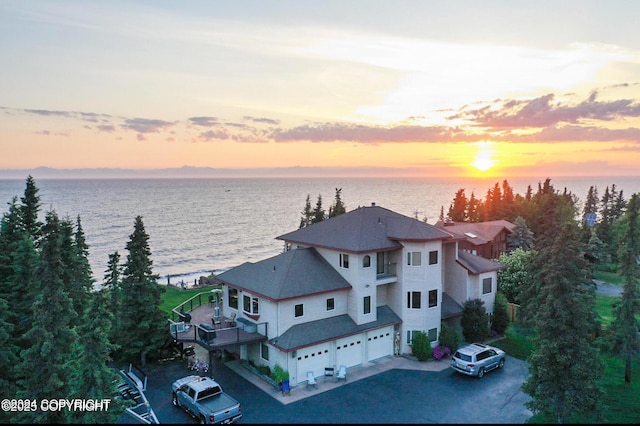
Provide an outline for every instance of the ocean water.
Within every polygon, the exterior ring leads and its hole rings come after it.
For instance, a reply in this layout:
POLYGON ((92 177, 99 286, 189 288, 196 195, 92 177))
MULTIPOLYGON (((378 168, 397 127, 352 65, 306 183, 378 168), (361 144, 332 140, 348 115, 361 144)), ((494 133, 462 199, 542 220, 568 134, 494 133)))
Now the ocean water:
MULTIPOLYGON (((308 194, 313 209, 320 194, 326 212, 334 201, 336 188, 342 188, 341 197, 347 211, 374 203, 402 214, 436 223, 442 207, 447 212, 457 190, 463 188, 467 197, 473 192, 477 198, 484 199, 488 190, 504 179, 361 178, 261 178, 117 179, 35 179, 42 202, 41 221, 47 211, 53 210, 62 218, 70 218, 74 223, 79 214, 89 249, 89 258, 96 283, 102 283, 110 254, 118 250, 124 263, 127 255, 126 246, 133 231, 135 216, 142 216, 152 253, 153 271, 161 277, 160 282, 176 284, 182 281, 190 287, 200 275, 216 274, 245 262, 256 262, 283 252, 283 243, 274 238, 298 228, 308 194)), ((640 192, 640 177, 624 177, 552 178, 551 184, 561 192, 565 187, 581 200, 585 199, 590 186, 595 186, 601 198, 606 187, 615 184, 628 201, 631 194, 640 192)), ((26 177, 22 180, 0 180, 0 200, 3 204, 2 214, 8 211, 8 204, 14 196, 23 197, 26 177)), ((507 180, 516 193, 525 194, 528 184, 535 190, 544 179, 519 178, 507 180)))

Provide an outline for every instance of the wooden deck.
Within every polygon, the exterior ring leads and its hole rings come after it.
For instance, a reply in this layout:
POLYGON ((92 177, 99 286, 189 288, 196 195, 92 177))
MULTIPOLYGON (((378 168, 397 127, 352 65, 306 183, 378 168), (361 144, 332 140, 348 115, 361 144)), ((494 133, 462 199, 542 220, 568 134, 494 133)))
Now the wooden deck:
POLYGON ((182 344, 187 343, 196 343, 206 349, 210 352, 225 349, 231 352, 239 352, 239 345, 267 341, 267 336, 266 323, 256 324, 255 331, 251 330, 245 331, 244 327, 238 327, 238 322, 234 325, 229 318, 221 317, 219 324, 214 324, 214 307, 207 304, 203 304, 194 308, 188 312, 191 316, 191 321, 187 324, 180 321, 170 321, 171 327, 169 327, 169 331, 175 341, 182 344), (215 337, 204 342, 201 337, 213 336, 211 330, 215 331, 215 337), (187 328, 181 332, 181 324, 185 324, 187 328))

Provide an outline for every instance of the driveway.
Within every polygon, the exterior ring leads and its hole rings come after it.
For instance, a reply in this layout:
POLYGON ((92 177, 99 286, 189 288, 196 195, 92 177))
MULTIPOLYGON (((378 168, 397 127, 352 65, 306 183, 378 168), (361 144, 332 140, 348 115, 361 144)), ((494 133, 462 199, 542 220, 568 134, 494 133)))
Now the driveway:
MULTIPOLYGON (((456 373, 448 368, 438 372, 393 369, 365 378, 345 384, 325 392, 285 405, 249 381, 222 364, 214 365, 214 375, 225 391, 242 403, 243 416, 242 423, 282 423, 286 424, 315 423, 506 423, 523 423, 532 415, 523 404, 530 398, 519 389, 528 374, 527 363, 508 356, 504 369, 492 371, 479 380, 456 373)), ((150 371, 146 395, 161 423, 196 423, 187 414, 171 405, 170 387, 173 380, 191 373, 182 362, 157 367, 150 371)))

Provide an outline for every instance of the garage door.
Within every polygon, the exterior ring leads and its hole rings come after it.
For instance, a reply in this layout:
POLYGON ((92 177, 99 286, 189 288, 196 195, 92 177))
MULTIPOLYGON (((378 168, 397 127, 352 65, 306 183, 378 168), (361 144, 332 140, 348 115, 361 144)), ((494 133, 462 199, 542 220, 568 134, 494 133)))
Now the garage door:
POLYGON ((392 327, 390 327, 367 332, 367 360, 369 361, 384 357, 393 354, 393 331, 392 327))
POLYGON ((329 343, 302 349, 297 351, 297 377, 298 381, 306 380, 306 375, 307 371, 313 371, 315 378, 324 375, 324 369, 331 366, 330 349, 329 343))
POLYGON ((349 367, 361 364, 363 361, 362 355, 364 344, 364 335, 359 335, 336 340, 336 366, 338 367, 342 365, 349 367))

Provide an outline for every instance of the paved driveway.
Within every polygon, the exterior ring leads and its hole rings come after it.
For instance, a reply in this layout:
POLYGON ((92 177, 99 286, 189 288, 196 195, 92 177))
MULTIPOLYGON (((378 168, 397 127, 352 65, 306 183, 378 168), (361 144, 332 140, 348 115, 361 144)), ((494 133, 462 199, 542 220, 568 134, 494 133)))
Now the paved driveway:
MULTIPOLYGON (((520 390, 520 386, 528 374, 527 363, 508 356, 504 369, 490 372, 481 380, 461 375, 448 369, 438 372, 393 369, 367 378, 352 382, 308 398, 285 405, 279 402, 253 384, 221 364, 215 366, 214 375, 226 391, 242 403, 244 417, 241 423, 280 423, 289 424, 312 423, 504 423, 523 423, 532 415, 523 404, 530 398, 520 390)), ((147 396, 158 418, 161 423, 196 423, 187 414, 171 405, 170 389, 172 381, 190 373, 183 362, 156 368, 149 372, 147 396)))

